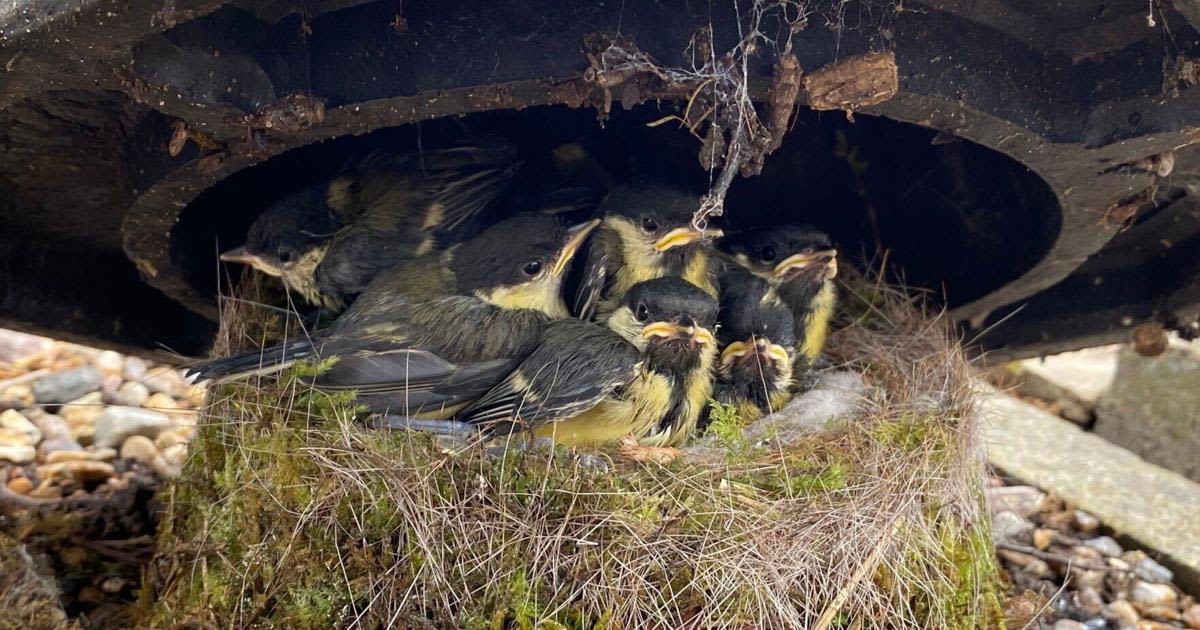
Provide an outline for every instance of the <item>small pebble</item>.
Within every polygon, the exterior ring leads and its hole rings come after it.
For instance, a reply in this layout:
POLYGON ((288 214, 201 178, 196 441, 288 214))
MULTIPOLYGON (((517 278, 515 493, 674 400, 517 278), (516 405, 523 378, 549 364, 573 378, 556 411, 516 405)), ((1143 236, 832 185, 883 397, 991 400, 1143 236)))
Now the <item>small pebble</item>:
POLYGON ((57 437, 45 440, 39 445, 39 451, 47 462, 51 461, 50 459, 59 453, 82 452, 84 447, 68 436, 64 437, 57 437))
POLYGON ((173 411, 178 409, 178 405, 173 397, 167 394, 159 392, 151 395, 143 402, 141 406, 148 409, 153 409, 159 411, 173 411))
POLYGON ((1054 572, 1047 562, 1039 559, 1033 559, 1023 567, 1024 572, 1036 578, 1048 578, 1053 576, 1054 572))
POLYGON ((151 466, 157 474, 166 479, 172 479, 176 478, 180 475, 181 471, 180 467, 172 465, 164 457, 159 455, 151 462, 151 466))
POLYGON ((1105 602, 1098 589, 1089 587, 1080 590, 1075 597, 1076 606, 1081 610, 1090 616, 1099 615, 1104 610, 1105 602))
POLYGON ((1149 606, 1173 604, 1177 599, 1177 594, 1171 586, 1163 584, 1155 584, 1135 579, 1130 590, 1130 598, 1134 602, 1149 606))
POLYGON ((94 424, 104 410, 105 406, 102 394, 98 392, 92 392, 82 396, 61 407, 58 413, 71 427, 72 437, 79 440, 81 435, 92 436, 94 424))
POLYGON ((1008 510, 997 512, 993 517, 993 536, 996 541, 1009 541, 1017 539, 1031 531, 1034 526, 1030 521, 1013 512, 1008 510))
POLYGON ((1137 623, 1136 628, 1138 630, 1174 630, 1178 627, 1171 624, 1163 623, 1157 621, 1147 620, 1142 620, 1137 623))
POLYGON ((1106 605, 1106 611, 1108 616, 1116 620, 1126 626, 1133 626, 1137 624, 1140 619, 1140 617, 1130 602, 1126 600, 1116 600, 1106 605))
POLYGON ((27 416, 35 424, 41 433, 43 440, 64 439, 70 439, 70 426, 63 418, 57 415, 44 413, 27 416))
POLYGON ((1084 625, 1081 623, 1076 621, 1063 619, 1056 622, 1053 626, 1053 630, 1086 630, 1084 625))
POLYGON ((142 380, 147 375, 147 366, 144 360, 135 356, 130 356, 125 358, 122 374, 124 380, 137 382, 142 380))
POLYGON ((1087 630, 1107 630, 1109 626, 1108 622, 1102 617, 1094 617, 1083 622, 1083 627, 1087 630))
POLYGON ((108 375, 103 378, 100 390, 103 400, 108 404, 117 404, 117 393, 123 382, 119 375, 108 375))
POLYGON ((137 379, 152 392, 158 393, 173 394, 184 391, 186 384, 176 369, 164 366, 152 368, 147 371, 143 378, 137 379))
MULTIPOLYGON (((1143 618, 1149 618, 1164 621, 1180 621, 1181 615, 1174 605, 1148 605, 1140 608, 1139 611, 1143 618)), ((1137 603, 1134 608, 1138 608, 1137 603)))
POLYGON ((1129 563, 1119 558, 1109 558, 1105 560, 1109 566, 1120 571, 1131 571, 1132 567, 1129 563))
POLYGON ((151 464, 159 454, 158 450, 154 442, 145 436, 137 435, 133 435, 126 439, 121 447, 120 454, 121 458, 140 462, 146 464, 151 464))
POLYGON ((124 368, 125 361, 121 354, 113 351, 102 351, 95 356, 92 361, 92 365, 104 375, 120 376, 124 368))
POLYGON ((1033 543, 1036 548, 1043 551, 1047 549, 1054 540, 1056 532, 1050 529, 1044 529, 1038 528, 1033 533, 1033 543))
POLYGON ((46 454, 44 457, 45 463, 58 463, 72 461, 108 461, 113 459, 117 456, 117 452, 111 448, 93 448, 86 450, 61 450, 46 454))
POLYGON ((0 446, 32 446, 38 442, 27 434, 19 431, 5 428, 0 428, 0 446))
POLYGON ((1192 630, 1200 630, 1200 605, 1192 605, 1183 612, 1180 619, 1192 630))
POLYGON ((1124 551, 1120 545, 1112 538, 1108 536, 1102 536, 1084 541, 1083 544, 1101 553, 1102 555, 1110 557, 1119 557, 1124 551))
POLYGON ((1080 510, 1073 510, 1073 518, 1075 527, 1080 531, 1086 534, 1092 533, 1098 529, 1100 525, 1099 519, 1087 512, 1080 510))
POLYGON ((24 434, 28 436, 32 444, 35 444, 43 438, 40 429, 24 415, 18 411, 10 409, 0 413, 0 428, 6 429, 24 434))
POLYGON ((119 405, 134 407, 139 407, 144 404, 150 396, 150 392, 146 386, 136 382, 124 382, 118 390, 114 402, 119 405))
POLYGON ((79 461, 68 461, 42 465, 37 467, 37 476, 42 480, 72 479, 83 481, 101 481, 115 475, 115 470, 112 464, 99 461, 81 460, 79 461))
POLYGON ((16 464, 24 464, 32 462, 36 457, 36 450, 33 446, 27 445, 22 445, 4 446, 0 445, 0 461, 5 461, 16 464))
POLYGON ((6 388, 0 392, 0 409, 23 409, 31 406, 35 404, 35 399, 31 387, 25 384, 17 384, 6 388))
POLYGON ((60 499, 62 496, 62 488, 56 485, 55 486, 51 480, 47 479, 41 482, 36 488, 29 493, 29 497, 47 499, 60 499))
POLYGON ((1105 571, 1093 570, 1085 570, 1072 567, 1071 572, 1071 586, 1082 590, 1089 588, 1098 590, 1103 587, 1105 575, 1105 571))
POLYGON ((989 508, 993 514, 998 514, 1004 511, 1010 511, 1020 516, 1027 518, 1031 517, 1040 511, 1046 498, 1045 493, 1031 486, 1007 486, 1009 487, 989 488, 985 490, 989 508))
POLYGON ((86 560, 88 556, 86 549, 76 546, 72 546, 62 549, 59 553, 59 557, 67 566, 77 567, 81 566, 86 560))
POLYGON ((168 464, 177 468, 181 468, 187 462, 188 450, 186 444, 177 444, 163 450, 162 455, 168 464))
POLYGON ((126 582, 123 578, 117 577, 111 577, 101 582, 100 589, 107 593, 112 594, 118 593, 125 587, 126 582))
POLYGON ((18 477, 8 480, 7 485, 8 489, 14 493, 20 495, 27 495, 33 490, 34 486, 33 482, 29 479, 25 477, 18 477))
POLYGON ((139 408, 119 406, 112 406, 104 410, 96 420, 94 444, 103 447, 114 447, 122 443, 131 435, 142 435, 153 438, 171 425, 170 417, 160 412, 139 408))
POLYGON ((189 386, 186 397, 192 407, 198 408, 203 406, 208 387, 205 383, 197 383, 189 386))
POLYGON ((32 389, 36 402, 42 404, 62 404, 75 400, 88 393, 98 390, 101 384, 102 376, 98 370, 91 366, 85 366, 52 373, 42 377, 33 382, 32 389))
MULTIPOLYGON (((189 442, 195 430, 193 426, 182 426, 164 431, 156 438, 155 443, 159 449, 164 450, 179 444, 185 444, 189 442)), ((459 449, 461 451, 461 444, 459 449)))
POLYGON ((1071 548, 1071 556, 1077 561, 1100 564, 1102 561, 1102 556, 1100 551, 1090 546, 1084 545, 1076 545, 1071 548))
POLYGON ((1140 560, 1134 567, 1134 572, 1136 576, 1148 582, 1163 583, 1171 582, 1174 578, 1173 572, 1151 558, 1147 557, 1140 560))

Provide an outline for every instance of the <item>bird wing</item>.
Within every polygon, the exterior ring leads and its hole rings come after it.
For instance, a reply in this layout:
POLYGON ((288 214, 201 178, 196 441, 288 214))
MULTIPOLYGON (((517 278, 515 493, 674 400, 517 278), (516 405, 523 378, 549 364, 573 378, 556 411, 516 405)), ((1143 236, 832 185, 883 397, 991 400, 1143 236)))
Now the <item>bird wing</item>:
POLYGON ((462 404, 485 393, 517 364, 517 360, 503 359, 466 363, 455 363, 426 350, 410 348, 373 352, 365 351, 342 356, 331 368, 314 379, 314 386, 323 391, 354 391, 358 401, 374 412, 412 415, 462 404))
POLYGON ((639 352, 615 333, 597 325, 574 319, 553 321, 547 328, 538 347, 498 385, 474 402, 456 417, 461 421, 487 425, 521 424, 533 426, 569 418, 590 409, 618 388, 629 383, 636 375, 640 362, 639 352))
POLYGON ((460 165, 449 159, 431 161, 426 167, 432 202, 438 210, 432 216, 438 220, 431 228, 430 233, 439 249, 468 238, 483 227, 482 215, 495 199, 506 191, 521 165, 516 159, 515 149, 505 144, 505 149, 494 147, 476 147, 473 154, 478 158, 476 162, 460 165), (448 162, 452 165, 448 167, 441 166, 441 162, 448 162))
POLYGON ((613 241, 616 235, 602 225, 597 234, 588 244, 583 271, 577 288, 573 305, 573 314, 578 318, 585 321, 594 321, 599 304, 609 283, 611 272, 621 264, 619 243, 613 241))
POLYGON ((465 295, 413 302, 402 298, 358 303, 332 326, 329 338, 320 346, 321 356, 339 358, 329 370, 314 379, 314 386, 327 391, 356 391, 358 400, 373 411, 410 414, 467 403, 489 391, 517 366, 536 347, 545 319, 542 315, 506 311, 465 295))

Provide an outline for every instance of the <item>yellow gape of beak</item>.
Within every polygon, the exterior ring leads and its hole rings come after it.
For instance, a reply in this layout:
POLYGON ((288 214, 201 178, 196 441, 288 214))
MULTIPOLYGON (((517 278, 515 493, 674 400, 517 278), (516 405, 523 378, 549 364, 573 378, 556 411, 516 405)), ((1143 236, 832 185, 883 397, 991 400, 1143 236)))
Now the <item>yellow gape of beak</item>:
POLYGON ((262 258, 255 254, 250 253, 243 247, 239 247, 221 254, 218 259, 225 262, 233 262, 248 265, 261 272, 271 276, 278 277, 282 275, 282 270, 265 262, 262 258))
POLYGON ((767 356, 779 366, 787 366, 790 361, 787 351, 784 347, 776 344, 769 344, 766 349, 767 356))
POLYGON ((654 247, 656 251, 661 252, 700 241, 707 237, 718 238, 723 236, 723 231, 716 229, 709 229, 705 231, 699 230, 691 226, 686 227, 681 227, 670 231, 655 242, 654 247))
POLYGON ((568 228, 568 239, 560 253, 552 269, 552 275, 561 276, 592 230, 601 223, 600 218, 591 220, 568 228))
POLYGON ((750 352, 750 345, 743 341, 733 341, 726 346, 722 351, 720 357, 720 365, 723 367, 731 363, 738 358, 743 356, 750 352))
POLYGON ((836 257, 837 253, 836 249, 831 249, 809 253, 801 253, 795 254, 786 258, 775 266, 773 273, 776 277, 782 278, 792 271, 806 268, 816 263, 823 263, 827 261, 832 266, 834 275, 836 275, 836 257))
POLYGON ((655 322, 643 327, 642 336, 647 339, 656 337, 669 338, 687 338, 700 345, 706 345, 714 343, 715 339, 712 333, 703 327, 691 326, 683 326, 669 322, 655 322))

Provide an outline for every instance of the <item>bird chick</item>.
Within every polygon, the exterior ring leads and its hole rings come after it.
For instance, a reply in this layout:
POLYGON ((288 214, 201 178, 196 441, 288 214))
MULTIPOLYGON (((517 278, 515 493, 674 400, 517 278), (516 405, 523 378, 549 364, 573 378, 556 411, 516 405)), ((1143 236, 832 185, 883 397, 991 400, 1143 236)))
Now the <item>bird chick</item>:
POLYGON ((712 390, 712 367, 716 352, 714 333, 718 306, 716 300, 697 287, 679 278, 666 277, 640 283, 631 288, 603 326, 571 318, 550 323, 539 347, 497 387, 464 410, 457 419, 486 427, 495 434, 529 427, 536 434, 570 446, 614 444, 631 435, 644 447, 670 447, 684 444, 694 431, 712 390))
POLYGON ((474 144, 415 154, 389 155, 378 151, 351 163, 331 179, 295 192, 268 208, 251 226, 245 246, 222 254, 222 261, 247 263, 260 271, 280 278, 286 286, 312 304, 340 310, 380 272, 399 262, 449 246, 475 234, 485 223, 485 210, 505 191, 520 165, 514 147, 499 137, 487 137, 474 144))
POLYGON ((794 371, 796 376, 807 371, 820 355, 829 333, 829 326, 836 304, 836 289, 833 281, 837 274, 837 252, 826 235, 809 227, 789 226, 732 233, 719 241, 718 248, 728 262, 722 275, 722 282, 732 284, 758 284, 758 290, 747 287, 745 291, 758 291, 763 299, 778 299, 791 311, 798 356, 806 363, 802 370, 799 365, 794 371))
POLYGON ((796 342, 791 311, 776 297, 761 295, 755 290, 755 283, 722 285, 718 335, 721 349, 717 365, 713 399, 719 402, 733 405, 742 423, 753 422, 765 414, 780 409, 791 399, 796 342))
POLYGON ((213 361, 191 370, 202 379, 231 379, 277 371, 299 360, 337 359, 330 368, 312 379, 312 385, 323 392, 354 391, 358 401, 374 412, 435 419, 444 418, 496 385, 536 348, 550 319, 567 314, 561 295, 561 281, 571 258, 596 221, 571 228, 560 227, 552 217, 544 216, 539 221, 556 228, 533 231, 488 230, 462 245, 450 263, 458 292, 420 301, 385 291, 370 296, 370 290, 328 328, 310 338, 284 343, 266 350, 213 361), (497 234, 508 239, 497 243, 497 234))
POLYGON ((700 231, 692 223, 694 211, 699 207, 699 199, 694 195, 670 187, 643 182, 635 182, 617 188, 599 205, 604 218, 589 246, 582 277, 575 298, 574 313, 583 320, 603 321, 621 305, 624 295, 637 283, 669 276, 680 277, 715 298, 717 294, 716 269, 708 238, 721 236, 719 230, 700 231))

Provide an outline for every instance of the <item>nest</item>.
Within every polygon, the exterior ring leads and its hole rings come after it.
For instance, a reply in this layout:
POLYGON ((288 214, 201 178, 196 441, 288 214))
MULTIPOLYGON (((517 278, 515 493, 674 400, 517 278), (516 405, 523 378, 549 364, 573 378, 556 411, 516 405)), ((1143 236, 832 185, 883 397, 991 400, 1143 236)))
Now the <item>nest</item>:
MULTIPOLYGON (((302 385, 303 367, 272 380, 214 388, 183 477, 165 493, 159 555, 150 568, 145 625, 327 627, 332 626, 498 628, 949 628, 986 626, 996 610, 996 572, 982 502, 982 460, 976 441, 977 414, 963 357, 946 321, 901 292, 859 277, 844 282, 842 324, 827 347, 839 370, 826 372, 816 390, 748 429, 724 417, 685 459, 665 466, 630 462, 613 453, 598 453, 608 464, 593 466, 563 450, 447 446, 426 435, 367 430, 349 398, 318 393, 302 385), (823 415, 813 410, 844 381, 862 381, 864 390, 823 415)), ((224 340, 227 351, 263 334, 281 314, 228 301, 224 340)))

